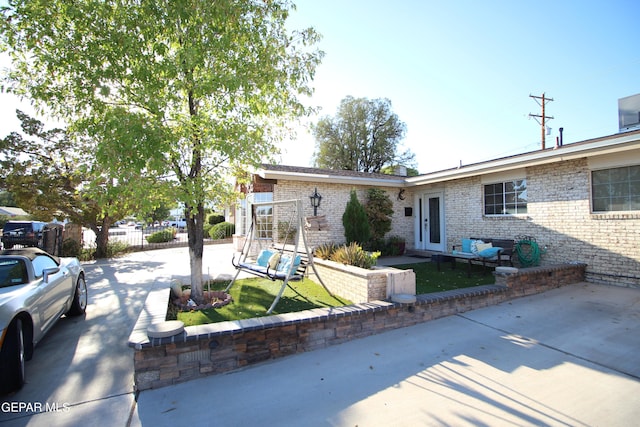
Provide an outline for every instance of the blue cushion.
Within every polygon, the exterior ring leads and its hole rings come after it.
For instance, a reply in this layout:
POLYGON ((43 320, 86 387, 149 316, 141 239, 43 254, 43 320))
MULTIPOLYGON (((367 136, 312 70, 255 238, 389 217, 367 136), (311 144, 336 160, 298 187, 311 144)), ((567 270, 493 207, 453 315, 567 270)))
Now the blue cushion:
POLYGON ((472 239, 462 239, 462 252, 466 252, 470 253, 471 251, 471 247, 472 239))
MULTIPOLYGON (((291 267, 291 256, 287 255, 283 255, 281 259, 280 263, 277 268, 277 271, 280 272, 288 273, 288 272, 291 267)), ((301 258, 300 255, 296 255, 293 267, 293 272, 294 274, 301 262, 301 258)))
POLYGON ((483 258, 491 258, 497 256, 498 252, 502 250, 502 248, 498 247, 491 247, 478 252, 479 256, 483 258))
POLYGON ((270 250, 265 249, 260 252, 256 261, 256 264, 260 266, 266 267, 270 258, 275 252, 270 250))

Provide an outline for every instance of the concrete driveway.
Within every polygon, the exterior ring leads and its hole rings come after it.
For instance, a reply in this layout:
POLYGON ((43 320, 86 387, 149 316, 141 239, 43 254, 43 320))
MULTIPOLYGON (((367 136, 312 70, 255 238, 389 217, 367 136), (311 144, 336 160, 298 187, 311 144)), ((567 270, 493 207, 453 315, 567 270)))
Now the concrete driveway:
MULTIPOLYGON (((0 425, 23 426, 72 426, 259 425, 272 426, 329 425, 335 426, 420 425, 519 425, 626 426, 638 424, 640 411, 640 290, 580 283, 541 294, 308 353, 296 355, 235 372, 141 393, 136 400, 132 391, 133 353, 126 342, 153 281, 168 282, 174 277, 188 277, 189 266, 186 248, 130 254, 126 258, 86 265, 90 295, 86 319, 63 318, 37 348, 34 359, 27 363, 27 385, 15 395, 5 396, 0 412, 0 425), (50 411, 41 414, 37 405, 50 411)), ((231 248, 227 245, 205 247, 205 273, 229 272, 231 248)))

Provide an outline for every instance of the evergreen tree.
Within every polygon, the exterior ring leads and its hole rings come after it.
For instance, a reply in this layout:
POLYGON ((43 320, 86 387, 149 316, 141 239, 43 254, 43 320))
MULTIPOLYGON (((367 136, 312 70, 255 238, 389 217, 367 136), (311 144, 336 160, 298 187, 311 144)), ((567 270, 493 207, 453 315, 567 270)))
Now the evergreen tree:
POLYGON ((371 235, 370 228, 366 212, 364 207, 358 200, 355 190, 352 189, 349 202, 347 203, 345 211, 342 218, 347 244, 354 242, 360 243, 361 244, 369 241, 371 235))

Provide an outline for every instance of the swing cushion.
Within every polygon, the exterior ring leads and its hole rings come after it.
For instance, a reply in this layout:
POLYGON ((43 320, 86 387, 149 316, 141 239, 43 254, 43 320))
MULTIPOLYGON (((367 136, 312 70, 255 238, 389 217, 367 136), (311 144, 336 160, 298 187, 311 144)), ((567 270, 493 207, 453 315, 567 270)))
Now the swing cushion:
POLYGON ((267 249, 262 249, 264 250, 261 250, 256 261, 256 264, 262 267, 267 267, 268 264, 270 259, 275 252, 267 249))
MULTIPOLYGON (((285 255, 283 255, 280 260, 280 262, 277 267, 277 271, 280 272, 288 272, 291 267, 291 264, 292 260, 291 256, 285 255)), ((293 268, 293 272, 295 275, 295 272, 299 266, 301 262, 301 257, 302 256, 298 255, 295 258, 293 268)))

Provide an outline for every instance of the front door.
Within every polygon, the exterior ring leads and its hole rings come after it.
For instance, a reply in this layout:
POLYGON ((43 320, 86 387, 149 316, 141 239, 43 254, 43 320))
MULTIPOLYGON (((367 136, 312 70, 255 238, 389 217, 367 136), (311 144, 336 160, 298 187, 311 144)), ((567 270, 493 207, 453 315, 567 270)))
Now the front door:
POLYGON ((443 192, 436 192, 432 193, 425 193, 418 201, 418 210, 417 239, 418 241, 416 246, 426 250, 441 252, 445 252, 445 234, 443 192))

